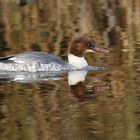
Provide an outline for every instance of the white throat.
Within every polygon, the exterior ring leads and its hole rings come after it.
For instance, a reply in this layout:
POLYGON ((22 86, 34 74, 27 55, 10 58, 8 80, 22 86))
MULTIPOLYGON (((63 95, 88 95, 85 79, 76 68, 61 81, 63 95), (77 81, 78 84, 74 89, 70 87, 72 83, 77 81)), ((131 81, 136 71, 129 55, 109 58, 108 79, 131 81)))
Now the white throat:
POLYGON ((78 68, 79 69, 81 69, 87 66, 88 66, 88 64, 84 57, 79 57, 72 54, 68 54, 68 60, 69 64, 70 64, 78 68))

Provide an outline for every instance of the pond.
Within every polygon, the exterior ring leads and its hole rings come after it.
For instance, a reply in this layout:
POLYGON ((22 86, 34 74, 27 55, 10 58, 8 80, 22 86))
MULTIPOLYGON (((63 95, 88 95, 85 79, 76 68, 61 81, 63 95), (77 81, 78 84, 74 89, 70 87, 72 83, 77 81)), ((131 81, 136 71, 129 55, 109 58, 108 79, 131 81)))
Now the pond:
POLYGON ((76 36, 86 36, 94 39, 97 45, 110 51, 109 55, 94 53, 85 54, 86 59, 90 65, 106 68, 104 70, 80 71, 74 71, 57 73, 51 72, 0 72, 0 136, 1 140, 86 140, 136 140, 140 139, 140 80, 140 9, 140 2, 131 0, 118 1, 102 0, 69 0, 65 1, 61 0, 7 0, 4 1, 0 0, 0 57, 26 51, 44 51, 60 57, 62 60, 67 61, 68 46, 72 38, 76 36))

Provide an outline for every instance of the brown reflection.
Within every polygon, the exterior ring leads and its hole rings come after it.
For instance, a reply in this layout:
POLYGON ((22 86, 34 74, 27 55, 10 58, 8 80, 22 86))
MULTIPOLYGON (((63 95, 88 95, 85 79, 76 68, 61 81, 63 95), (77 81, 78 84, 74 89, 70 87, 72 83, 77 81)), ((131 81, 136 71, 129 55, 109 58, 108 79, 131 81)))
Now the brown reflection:
POLYGON ((109 48, 111 52, 109 57, 96 55, 96 59, 89 58, 90 64, 104 65, 102 64, 109 65, 109 71, 106 72, 106 76, 103 75, 99 76, 95 72, 94 78, 88 74, 86 83, 81 81, 75 85, 68 86, 66 78, 56 81, 50 81, 40 84, 30 84, 8 83, 0 84, 0 139, 12 139, 55 140, 89 140, 93 139, 102 140, 110 140, 114 139, 121 140, 131 140, 138 139, 139 135, 140 113, 139 104, 140 96, 139 75, 140 77, 139 58, 140 54, 139 50, 140 38, 140 4, 139 0, 81 0, 33 0, 33 4, 28 4, 26 0, 21 0, 23 6, 19 6, 16 2, 16 0, 0 0, 0 55, 6 55, 29 50, 45 51, 60 56, 66 60, 67 56, 67 48, 70 40, 73 36, 80 35, 92 36, 99 46, 109 48), (111 88, 108 93, 108 85, 106 84, 109 80, 111 83, 111 88), (93 94, 96 100, 89 100, 93 94), (98 94, 99 92, 103 92, 103 94, 98 94))
POLYGON ((84 98, 86 91, 85 86, 83 82, 80 82, 75 85, 71 85, 70 88, 73 95, 78 98, 84 98))
POLYGON ((109 84, 99 84, 94 86, 90 86, 86 87, 84 82, 79 82, 75 85, 70 85, 70 89, 72 94, 77 98, 78 98, 82 101, 87 100, 85 99, 90 99, 95 98, 96 95, 95 94, 99 92, 103 92, 110 89, 111 87, 111 85, 109 84))

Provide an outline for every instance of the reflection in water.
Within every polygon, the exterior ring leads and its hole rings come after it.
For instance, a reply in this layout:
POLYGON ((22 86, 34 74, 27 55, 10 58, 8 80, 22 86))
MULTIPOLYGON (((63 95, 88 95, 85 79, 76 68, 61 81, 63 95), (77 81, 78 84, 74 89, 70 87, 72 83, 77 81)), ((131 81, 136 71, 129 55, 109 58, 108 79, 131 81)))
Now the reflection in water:
MULTIPOLYGON (((92 100, 94 101, 96 91, 99 92, 99 90, 96 90, 100 85, 86 87, 84 83, 85 78, 88 71, 72 71, 68 73, 68 79, 69 83, 70 91, 67 90, 69 89, 66 85, 64 79, 52 79, 55 78, 62 75, 55 73, 38 73, 16 72, 18 73, 13 72, 9 73, 5 72, 1 73, 0 77, 2 78, 1 81, 4 81, 4 79, 10 80, 8 81, 21 82, 19 83, 12 84, 15 88, 16 84, 18 89, 17 89, 14 94, 13 90, 9 91, 6 101, 4 97, 3 100, 7 105, 13 101, 11 110, 8 106, 4 106, 7 108, 2 111, 2 115, 7 113, 11 116, 9 113, 18 110, 18 112, 13 118, 14 120, 11 119, 13 125, 16 125, 17 129, 15 133, 24 137, 24 135, 28 134, 28 137, 34 137, 31 135, 29 135, 31 128, 32 133, 35 133, 36 129, 38 131, 42 128, 44 132, 37 132, 40 133, 42 138, 45 134, 47 136, 46 131, 54 130, 53 134, 49 132, 49 140, 53 135, 53 137, 57 136, 62 137, 78 137, 80 140, 83 136, 80 134, 85 132, 84 137, 86 140, 89 136, 89 140, 92 136, 88 130, 86 122, 88 121, 88 115, 86 118, 84 110, 79 109, 84 105, 86 108, 86 101, 88 104, 88 99, 90 99, 92 105, 92 100), (30 83, 32 81, 33 85, 28 86, 26 83, 30 83), (45 105, 45 110, 40 109, 45 105), (48 82, 43 84, 42 82, 48 80, 48 82), (40 84, 34 84, 36 82, 41 82, 40 84), (25 119, 23 123, 22 121, 23 117, 25 119), (50 128, 49 129, 47 123, 49 123, 50 128), (68 133, 65 136, 65 130, 68 133), (63 82, 63 85, 58 84, 63 82), (26 132, 24 132, 24 129, 27 129, 26 132), (11 98, 8 96, 15 96, 11 98), (54 80, 58 80, 55 83, 54 80), (21 83, 25 83, 26 84, 21 84, 21 83), (76 79, 74 78, 76 75, 76 79), (48 119, 45 117, 49 117, 48 119), (41 125, 45 125, 44 127, 41 125), (78 98, 78 100, 75 99, 78 98), (80 117, 83 116, 83 118, 80 117), (81 123, 84 122, 84 124, 81 123)), ((0 88, 4 90, 5 85, 1 84, 2 88, 0 88)), ((3 119, 7 118, 11 118, 4 116, 3 119)), ((109 90, 107 88, 101 91, 109 90)), ((8 83, 8 87, 10 86, 8 83)))
POLYGON ((32 72, 4 72, 4 71, 2 72, 1 70, 0 75, 0 81, 2 82, 6 81, 4 82, 8 81, 6 82, 15 82, 28 83, 41 82, 51 80, 57 80, 61 78, 66 73, 65 71, 53 72, 34 72, 36 73, 32 72))
POLYGON ((47 75, 39 73, 37 75, 24 73, 16 74, 6 74, 1 75, 0 92, 0 139, 10 139, 53 140, 102 140, 110 140, 114 139, 121 140, 137 140, 140 136, 140 111, 139 106, 140 94, 140 58, 139 60, 140 52, 140 15, 140 5, 139 1, 130 0, 116 1, 107 0, 105 1, 101 0, 97 1, 93 0, 71 0, 67 1, 43 0, 4 0, 0 0, 0 55, 5 56, 29 50, 45 51, 55 55, 60 56, 63 60, 67 60, 67 47, 71 38, 80 35, 92 36, 99 46, 102 46, 112 51, 108 57, 98 54, 93 56, 89 54, 85 56, 90 65, 110 67, 105 71, 99 71, 89 72, 86 76, 86 72, 75 72, 76 76, 72 73, 63 73, 59 75, 47 75), (69 80, 70 75, 74 76, 75 82, 69 80), (71 82, 72 84, 68 85, 67 79, 71 82), (6 82, 10 80, 15 82, 6 82), (77 78, 81 76, 81 80, 77 78))
POLYGON ((79 82, 83 82, 84 81, 87 74, 87 71, 83 70, 84 71, 70 71, 68 74, 68 81, 69 85, 75 85, 79 82))
POLYGON ((72 94, 76 97, 80 99, 93 99, 91 98, 95 96, 93 95, 97 92, 105 91, 106 90, 110 89, 110 84, 101 84, 89 86, 88 85, 87 89, 84 83, 85 77, 86 79, 87 71, 70 71, 68 74, 68 81, 70 88, 72 94))

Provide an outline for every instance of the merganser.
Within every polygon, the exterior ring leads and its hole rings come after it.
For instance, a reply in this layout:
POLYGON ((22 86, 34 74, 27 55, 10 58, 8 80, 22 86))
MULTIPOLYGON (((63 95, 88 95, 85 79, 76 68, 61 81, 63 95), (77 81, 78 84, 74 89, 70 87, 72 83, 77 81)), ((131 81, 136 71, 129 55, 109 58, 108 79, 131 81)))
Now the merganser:
POLYGON ((88 64, 83 55, 87 52, 92 52, 96 51, 99 52, 103 52, 108 53, 108 51, 104 49, 96 47, 96 45, 94 41, 93 40, 86 37, 79 37, 73 40, 72 40, 69 46, 68 55, 68 63, 65 62, 59 58, 53 55, 49 54, 45 52, 36 52, 38 51, 25 52, 0 58, 0 70, 3 71, 29 71, 33 72, 44 71, 53 71, 72 70, 80 70, 88 66, 88 64))

